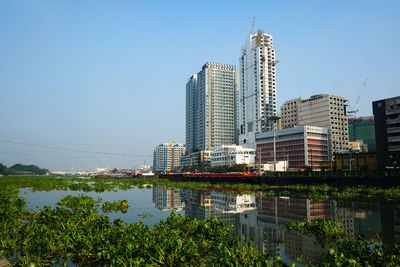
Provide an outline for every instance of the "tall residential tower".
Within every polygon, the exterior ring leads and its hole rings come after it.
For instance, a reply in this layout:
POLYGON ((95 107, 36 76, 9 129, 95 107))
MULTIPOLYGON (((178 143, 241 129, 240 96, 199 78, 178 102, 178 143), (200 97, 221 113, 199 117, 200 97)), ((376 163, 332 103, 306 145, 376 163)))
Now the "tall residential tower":
POLYGON ((270 131, 276 129, 276 123, 272 118, 277 115, 276 98, 276 75, 275 66, 278 61, 275 58, 275 50, 272 45, 272 36, 259 31, 253 34, 250 34, 245 45, 242 49, 240 60, 240 70, 239 83, 240 87, 239 98, 239 125, 240 129, 239 136, 239 144, 246 147, 255 148, 255 133, 270 131))
POLYGON ((210 63, 206 63, 198 74, 190 77, 186 87, 186 140, 187 152, 190 153, 207 150, 211 150, 212 147, 228 144, 233 144, 237 143, 236 137, 237 129, 236 121, 237 107, 236 103, 237 89, 237 75, 235 70, 235 66, 222 64, 210 63))

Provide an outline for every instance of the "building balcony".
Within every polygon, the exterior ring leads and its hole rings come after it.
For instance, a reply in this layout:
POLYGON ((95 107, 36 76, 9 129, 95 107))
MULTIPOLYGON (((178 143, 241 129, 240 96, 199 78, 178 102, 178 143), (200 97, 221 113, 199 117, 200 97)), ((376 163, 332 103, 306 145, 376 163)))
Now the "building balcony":
POLYGON ((391 127, 387 128, 387 133, 393 133, 400 132, 400 127, 391 127))
POLYGON ((388 136, 388 140, 389 144, 391 142, 400 142, 400 136, 388 136))

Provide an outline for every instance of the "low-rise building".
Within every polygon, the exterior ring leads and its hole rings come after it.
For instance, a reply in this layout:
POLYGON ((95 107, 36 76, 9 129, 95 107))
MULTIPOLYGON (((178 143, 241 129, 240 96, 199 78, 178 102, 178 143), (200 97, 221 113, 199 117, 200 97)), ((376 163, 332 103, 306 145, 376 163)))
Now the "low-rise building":
POLYGON ((300 126, 298 127, 284 129, 276 131, 271 131, 257 134, 256 136, 257 152, 256 150, 258 164, 263 164, 275 161, 287 161, 289 169, 298 169, 306 167, 310 167, 313 169, 320 169, 321 163, 328 161, 328 130, 324 128, 312 126, 300 126), (274 145, 275 147, 275 158, 274 155, 274 145))
POLYGON ((188 152, 184 155, 181 158, 181 166, 182 168, 189 167, 193 167, 195 166, 200 168, 204 168, 210 166, 211 160, 211 151, 207 150, 202 150, 204 151, 192 152, 193 153, 188 152))
POLYGON ((244 148, 243 146, 235 145, 220 145, 222 146, 213 147, 211 154, 211 166, 232 166, 236 164, 253 164, 255 161, 255 149, 249 148, 244 148))

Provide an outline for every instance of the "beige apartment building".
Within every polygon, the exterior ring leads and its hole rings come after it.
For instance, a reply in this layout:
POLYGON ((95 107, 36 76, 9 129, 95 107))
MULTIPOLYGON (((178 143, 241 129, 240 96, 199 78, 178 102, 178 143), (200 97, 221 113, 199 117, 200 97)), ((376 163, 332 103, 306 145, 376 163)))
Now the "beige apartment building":
POLYGON ((186 149, 184 144, 173 142, 169 143, 165 143, 161 144, 154 148, 153 153, 153 172, 162 172, 175 171, 181 168, 180 161, 181 156, 185 153, 186 149))
POLYGON ((281 107, 282 128, 288 128, 303 125, 323 127, 328 129, 329 143, 329 149, 330 159, 334 153, 344 153, 348 152, 348 144, 349 140, 348 131, 348 118, 346 114, 347 99, 343 97, 329 94, 312 95, 309 99, 303 98, 298 98, 286 101, 281 107))

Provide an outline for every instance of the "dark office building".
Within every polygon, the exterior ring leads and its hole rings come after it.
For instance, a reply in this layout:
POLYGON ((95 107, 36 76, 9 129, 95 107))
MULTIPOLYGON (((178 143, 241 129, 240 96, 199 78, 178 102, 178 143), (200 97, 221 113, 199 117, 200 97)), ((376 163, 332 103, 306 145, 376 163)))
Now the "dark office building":
POLYGON ((400 163, 400 96, 386 99, 373 102, 373 109, 375 124, 375 130, 376 146, 378 162, 378 168, 381 169, 399 167, 400 163))

